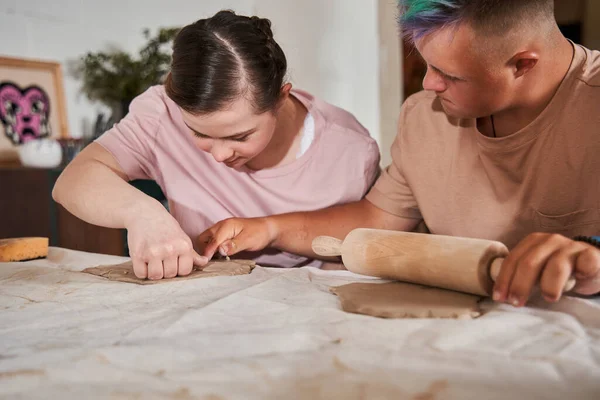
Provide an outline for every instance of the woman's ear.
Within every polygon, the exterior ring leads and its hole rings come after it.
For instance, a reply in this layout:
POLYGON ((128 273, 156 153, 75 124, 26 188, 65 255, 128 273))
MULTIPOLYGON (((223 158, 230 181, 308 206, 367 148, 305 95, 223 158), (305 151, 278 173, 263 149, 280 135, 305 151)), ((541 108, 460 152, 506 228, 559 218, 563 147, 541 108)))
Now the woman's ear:
POLYGON ((166 85, 170 85, 170 83, 172 79, 171 71, 170 71, 165 75, 164 75, 162 79, 162 83, 166 85))
POLYGON ((284 84, 281 90, 281 94, 283 97, 283 95, 287 97, 289 94, 292 88, 292 84, 288 82, 289 83, 284 84))
POLYGON ((282 86, 277 107, 279 109, 280 107, 284 105, 290 94, 290 92, 292 88, 292 84, 290 83, 286 83, 286 84, 282 86))

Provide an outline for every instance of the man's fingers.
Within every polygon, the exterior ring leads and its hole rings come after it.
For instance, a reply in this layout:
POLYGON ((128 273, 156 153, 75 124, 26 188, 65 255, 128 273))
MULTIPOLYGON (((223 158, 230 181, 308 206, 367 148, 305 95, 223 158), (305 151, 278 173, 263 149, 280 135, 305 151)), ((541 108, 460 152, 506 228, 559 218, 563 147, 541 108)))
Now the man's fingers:
POLYGON ((248 250, 252 251, 257 250, 263 250, 255 248, 255 237, 251 235, 248 231, 242 230, 235 238, 231 239, 225 241, 221 244, 220 249, 225 256, 230 256, 248 250))
POLYGON ((555 246, 535 246, 530 248, 528 252, 522 255, 520 259, 516 262, 516 268, 509 288, 507 302, 514 306, 519 307, 525 305, 544 268, 555 250, 555 246))
POLYGON ((133 269, 134 271, 135 276, 141 279, 146 279, 148 275, 148 268, 147 263, 142 260, 138 258, 132 258, 133 269))
POLYGON ((243 250, 236 243, 241 239, 237 238, 239 239, 231 239, 224 242, 219 248, 219 252, 224 256, 229 256, 234 255, 243 250))
POLYGON ((600 252, 599 250, 588 245, 588 248, 582 250, 578 257, 574 273, 576 279, 580 280, 591 279, 595 277, 599 274, 600 270, 600 252))
POLYGON ((203 255, 210 259, 214 256, 224 242, 235 238, 238 232, 236 230, 236 225, 232 223, 226 221, 221 224, 213 231, 211 240, 205 248, 203 255))
POLYGON ((577 280, 577 283, 574 289, 575 292, 582 295, 593 295, 598 293, 600 286, 600 250, 590 247, 581 252, 577 258, 574 275, 577 280))
POLYGON ((544 236, 532 234, 527 237, 516 246, 507 256, 503 263, 499 274, 496 280, 494 287, 493 299, 498 302, 505 302, 508 298, 510 286, 514 278, 514 275, 517 268, 518 261, 528 252, 530 248, 536 245, 540 242, 544 240, 544 236))
POLYGON ((214 235, 217 230, 217 225, 214 226, 206 230, 197 237, 196 240, 197 247, 201 252, 205 252, 209 246, 210 246, 213 241, 213 239, 214 235))
POLYGON ((578 250, 571 248, 566 248, 557 252, 550 257, 546 264, 540 279, 540 287, 542 294, 547 301, 554 302, 560 299, 565 284, 570 277, 578 255, 578 250))

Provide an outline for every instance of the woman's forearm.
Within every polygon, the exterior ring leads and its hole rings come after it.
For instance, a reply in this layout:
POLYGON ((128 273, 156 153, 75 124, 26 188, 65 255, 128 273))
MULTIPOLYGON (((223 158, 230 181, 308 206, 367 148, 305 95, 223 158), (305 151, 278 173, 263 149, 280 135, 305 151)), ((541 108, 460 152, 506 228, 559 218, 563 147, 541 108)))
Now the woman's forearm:
POLYGON ((127 182, 124 175, 114 161, 111 155, 98 145, 93 144, 87 149, 65 169, 58 179, 53 190, 53 198, 75 216, 91 224, 111 228, 126 228, 131 218, 140 218, 148 212, 161 210, 167 212, 159 202, 140 191, 127 182))

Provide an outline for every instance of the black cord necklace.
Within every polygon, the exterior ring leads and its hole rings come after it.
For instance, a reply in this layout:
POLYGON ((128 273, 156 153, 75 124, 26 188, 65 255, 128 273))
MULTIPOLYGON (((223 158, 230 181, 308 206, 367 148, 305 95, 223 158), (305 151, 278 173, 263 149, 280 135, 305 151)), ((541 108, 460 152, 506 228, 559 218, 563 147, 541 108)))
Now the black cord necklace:
POLYGON ((495 128, 494 119, 493 115, 490 115, 491 122, 493 131, 493 137, 496 138, 496 132, 495 128))

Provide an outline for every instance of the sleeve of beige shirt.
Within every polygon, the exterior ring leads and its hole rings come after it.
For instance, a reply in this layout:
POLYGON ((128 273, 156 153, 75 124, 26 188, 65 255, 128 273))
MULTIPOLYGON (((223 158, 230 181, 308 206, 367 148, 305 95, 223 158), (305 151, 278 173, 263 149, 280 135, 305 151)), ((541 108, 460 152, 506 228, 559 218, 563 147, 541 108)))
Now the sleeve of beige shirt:
POLYGON ((410 99, 403 104, 400 114, 398 128, 398 132, 391 149, 392 163, 383 171, 381 175, 367 195, 366 199, 375 206, 391 214, 401 217, 412 219, 423 219, 416 200, 410 187, 409 183, 403 173, 403 161, 402 152, 404 148, 405 139, 405 135, 410 134, 405 128, 408 115, 412 107, 410 99))

